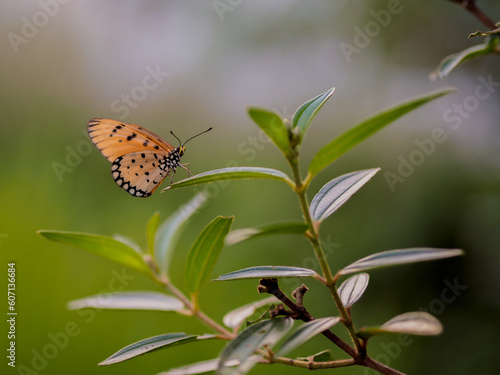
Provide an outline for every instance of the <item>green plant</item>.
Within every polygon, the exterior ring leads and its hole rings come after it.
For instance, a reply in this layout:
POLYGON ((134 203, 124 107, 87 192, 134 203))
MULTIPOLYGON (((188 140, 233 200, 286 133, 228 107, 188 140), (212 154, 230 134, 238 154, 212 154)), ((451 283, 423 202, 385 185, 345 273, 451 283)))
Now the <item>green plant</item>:
POLYGON ((483 43, 471 46, 457 53, 452 54, 444 58, 440 63, 437 69, 430 74, 430 79, 434 80, 438 78, 444 79, 457 67, 462 63, 474 58, 487 55, 500 53, 500 42, 499 38, 500 32, 500 23, 496 23, 478 7, 475 0, 447 0, 459 5, 471 14, 485 26, 491 30, 487 31, 479 31, 469 34, 468 38, 486 37, 483 43))
POLYGON ((339 157, 359 143, 398 118, 428 102, 451 92, 447 89, 412 99, 381 112, 358 124, 320 149, 309 164, 307 176, 303 179, 299 166, 300 149, 306 133, 316 113, 334 92, 333 88, 305 103, 297 110, 290 121, 281 119, 277 114, 258 108, 249 108, 249 115, 283 153, 291 169, 291 176, 279 170, 257 167, 227 168, 205 172, 173 184, 166 189, 171 189, 224 180, 251 178, 280 180, 296 193, 304 221, 269 225, 230 232, 233 217, 216 217, 203 230, 195 240, 189 252, 185 271, 187 292, 180 291, 169 278, 170 259, 178 239, 189 219, 207 199, 203 193, 197 195, 160 225, 159 214, 154 214, 146 226, 146 248, 142 249, 130 238, 123 236, 108 237, 81 233, 43 230, 38 232, 45 238, 71 245, 110 259, 147 274, 163 288, 166 293, 138 292, 111 293, 104 298, 94 296, 71 302, 68 308, 130 309, 172 311, 199 319, 215 332, 201 335, 178 333, 169 333, 141 340, 122 349, 99 364, 110 365, 156 350, 202 340, 225 340, 229 341, 219 358, 182 369, 191 374, 214 370, 219 374, 242 374, 247 372, 257 363, 276 363, 311 369, 322 369, 358 365, 368 367, 384 374, 402 374, 396 370, 374 360, 367 353, 369 337, 392 332, 422 335, 437 335, 442 329, 440 322, 430 314, 423 312, 412 312, 399 315, 380 326, 357 328, 351 316, 351 308, 364 292, 370 280, 367 271, 382 267, 451 257, 463 254, 462 250, 423 248, 391 250, 370 255, 332 273, 319 237, 322 223, 377 173, 379 169, 370 169, 349 173, 333 179, 321 188, 309 204, 306 193, 313 178, 339 157), (216 281, 229 281, 246 278, 259 279, 258 291, 273 296, 228 312, 223 319, 225 327, 204 313, 198 298, 210 278, 224 244, 232 244, 260 236, 272 235, 278 233, 300 234, 308 239, 321 268, 320 274, 310 269, 286 266, 262 266, 243 269, 219 276, 216 281), (304 304, 304 295, 308 289, 304 284, 294 290, 290 299, 280 288, 277 281, 282 278, 312 278, 328 289, 338 309, 338 316, 314 319, 304 304), (287 358, 283 356, 320 333, 344 352, 347 359, 333 359, 329 349, 305 358, 287 358), (335 325, 343 325, 349 334, 350 343, 343 340, 330 329, 335 325), (267 307, 259 319, 244 327, 245 321, 263 306, 267 307), (305 322, 285 338, 295 320, 305 322), (351 275, 338 287, 340 277, 351 275), (281 345, 274 349, 283 338, 281 345))

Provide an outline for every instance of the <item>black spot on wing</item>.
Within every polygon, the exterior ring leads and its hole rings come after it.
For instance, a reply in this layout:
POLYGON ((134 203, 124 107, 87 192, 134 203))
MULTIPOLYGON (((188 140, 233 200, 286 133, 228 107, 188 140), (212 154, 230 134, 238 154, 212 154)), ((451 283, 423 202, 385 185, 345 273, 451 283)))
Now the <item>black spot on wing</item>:
POLYGON ((133 132, 132 135, 127 136, 127 140, 129 141, 137 137, 137 133, 133 132))

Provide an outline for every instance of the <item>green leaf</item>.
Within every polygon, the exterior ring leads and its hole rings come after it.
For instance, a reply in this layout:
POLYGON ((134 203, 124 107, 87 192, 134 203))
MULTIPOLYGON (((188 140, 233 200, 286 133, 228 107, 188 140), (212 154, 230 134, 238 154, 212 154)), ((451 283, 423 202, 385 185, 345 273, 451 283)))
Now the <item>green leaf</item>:
POLYGON ((455 91, 451 89, 446 89, 439 91, 426 94, 406 101, 376 114, 365 120, 347 131, 326 145, 315 155, 308 168, 310 175, 314 176, 346 152, 381 129, 405 114, 413 110, 430 101, 455 91))
POLYGON ((187 286, 193 294, 197 294, 203 286, 210 278, 210 276, 217 261, 224 244, 224 240, 230 228, 233 221, 233 217, 227 217, 218 216, 208 224, 196 239, 189 252, 186 267, 186 282, 187 286))
POLYGON ((283 266, 258 266, 256 267, 252 267, 236 271, 219 276, 219 277, 213 281, 222 281, 253 278, 272 278, 295 277, 313 277, 318 276, 316 272, 312 270, 304 268, 283 266))
POLYGON ((266 345, 271 348, 289 331, 293 324, 293 320, 289 317, 272 319, 257 323, 244 330, 226 346, 221 355, 219 365, 217 371, 217 375, 242 375, 247 373, 259 360, 260 356, 254 355, 256 350, 266 345), (235 367, 230 367, 236 360, 239 364, 235 367))
POLYGON ((288 132, 282 120, 276 113, 265 110, 259 108, 251 107, 248 111, 249 115, 277 146, 286 156, 290 148, 290 144, 289 139, 288 132))
MULTIPOLYGON (((216 371, 218 367, 220 359, 216 358, 211 360, 203 361, 180 367, 164 372, 159 373, 158 375, 192 375, 214 371, 216 371)), ((234 363, 228 362, 227 366, 236 366, 238 363, 238 361, 234 361, 234 363)))
POLYGON ((466 61, 480 56, 489 54, 493 52, 499 43, 499 38, 495 37, 491 37, 486 39, 484 43, 482 44, 472 46, 460 52, 448 56, 443 59, 436 70, 431 73, 429 78, 433 81, 438 78, 443 79, 447 77, 458 65, 466 61))
POLYGON ((402 333, 407 334, 428 336, 431 335, 438 335, 442 332, 443 328, 438 319, 426 312, 422 312, 410 312, 399 315, 386 322, 381 326, 370 327, 359 330, 357 334, 361 337, 366 338, 379 334, 392 333, 402 333))
POLYGON ((193 197, 190 201, 175 211, 158 229, 155 236, 155 259, 160 271, 160 275, 167 276, 170 264, 175 248, 183 230, 192 216, 205 202, 207 198, 204 193, 199 193, 193 197))
POLYGON ((163 191, 183 187, 213 182, 244 179, 268 179, 277 180, 285 182, 291 186, 295 186, 286 174, 276 169, 256 167, 232 167, 230 168, 225 168, 204 172, 202 173, 177 182, 162 190, 163 191))
POLYGON ((342 302, 345 307, 350 307, 361 298, 367 287, 369 282, 369 274, 365 273, 361 273, 353 276, 344 281, 338 289, 338 293, 342 302))
POLYGON ((314 221, 321 221, 323 220, 332 214, 341 206, 356 192, 374 176, 381 168, 377 168, 375 169, 363 170, 346 174, 332 180, 322 187, 318 193, 314 197, 310 205, 310 213, 314 221))
POLYGON ((336 88, 332 88, 310 100, 306 102, 299 107, 295 113, 292 118, 292 126, 300 128, 302 137, 304 136, 308 128, 314 117, 319 110, 323 105, 331 96, 336 88))
POLYGON ((322 318, 313 320, 304 324, 299 328, 289 337, 285 340, 280 348, 276 354, 279 356, 283 356, 287 354, 310 339, 323 331, 327 330, 340 321, 340 317, 329 317, 327 318, 322 318))
POLYGON ((146 228, 146 238, 148 253, 152 256, 154 257, 155 250, 155 237, 157 229, 158 229, 160 217, 160 213, 159 212, 155 212, 152 217, 151 217, 147 223, 146 228))
POLYGON ((109 365, 121 362, 156 350, 169 348, 178 345, 203 339, 215 338, 214 335, 197 336, 195 335, 187 335, 184 333, 169 333, 144 339, 123 348, 99 364, 101 366, 109 365))
POLYGON ((408 249, 399 249, 380 252, 363 258, 353 263, 339 271, 339 275, 345 275, 367 270, 395 265, 412 263, 446 258, 463 255, 463 250, 459 249, 447 249, 425 248, 410 248, 408 249))
POLYGON ((48 230, 40 230, 37 233, 50 240, 72 246, 93 253, 135 269, 147 273, 150 271, 148 267, 140 255, 132 248, 126 245, 122 242, 109 237, 98 235, 82 233, 48 230))
POLYGON ((137 291, 135 292, 120 292, 99 294, 81 299, 70 301, 66 307, 70 310, 74 310, 86 308, 105 309, 136 310, 178 311, 184 309, 184 304, 176 298, 162 293, 145 291, 137 291))
POLYGON ((142 256, 143 252, 141 248, 137 243, 135 240, 130 237, 124 235, 118 234, 114 234, 112 238, 123 243, 124 244, 133 249, 139 254, 142 256))
POLYGON ((297 357, 297 359, 318 362, 324 362, 333 361, 334 359, 333 355, 329 349, 327 349, 307 357, 297 357))
POLYGON ((270 304, 279 302, 278 298, 272 296, 265 299, 248 304, 247 304, 229 312, 223 317, 223 322, 227 327, 232 328, 238 328, 241 324, 245 322, 247 318, 251 316, 259 308, 270 304))
POLYGON ((242 242, 246 240, 269 235, 284 234, 305 234, 308 228, 307 224, 298 222, 286 222, 284 223, 279 223, 271 224, 264 226, 256 228, 246 228, 234 230, 230 232, 226 238, 226 245, 233 245, 242 242))

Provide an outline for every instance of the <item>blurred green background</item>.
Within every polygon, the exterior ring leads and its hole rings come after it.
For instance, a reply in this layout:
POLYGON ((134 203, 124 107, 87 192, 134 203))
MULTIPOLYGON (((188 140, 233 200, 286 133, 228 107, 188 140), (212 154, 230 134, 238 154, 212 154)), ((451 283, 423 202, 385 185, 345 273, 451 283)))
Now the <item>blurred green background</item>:
MULTIPOLYGON (((376 29, 372 22, 394 1, 134 1, 0 1, 1 58, 0 84, 2 170, 0 232, 1 259, 6 274, 9 260, 17 264, 17 369, 9 368, 4 357, 0 372, 11 374, 153 374, 197 360, 215 358, 223 347, 221 343, 206 342, 160 351, 112 366, 98 368, 96 364, 126 345, 146 337, 169 332, 201 333, 210 331, 195 320, 169 313, 98 311, 91 315, 66 310, 66 302, 115 288, 126 290, 158 290, 154 282, 135 272, 89 254, 45 240, 35 233, 40 229, 57 229, 110 235, 119 233, 131 236, 144 246, 144 225, 156 210, 165 218, 198 191, 206 189, 210 203, 191 220, 176 250, 171 278, 183 290, 183 270, 187 252, 197 234, 215 215, 235 215, 234 229, 278 221, 301 219, 296 198, 286 185, 271 181, 236 181, 223 188, 205 186, 155 194, 146 200, 133 198, 113 184, 109 164, 92 145, 84 129, 92 117, 108 117, 143 125, 175 144, 170 129, 183 140, 213 125, 213 131, 189 143, 183 161, 191 163, 193 173, 224 167, 230 163, 288 169, 280 153, 261 136, 245 111, 249 105, 273 109, 289 119, 300 104, 335 85, 336 92, 314 120, 302 149, 303 169, 322 145, 363 118, 401 100, 452 84, 460 90, 412 112, 341 158, 313 181, 309 197, 334 176, 360 169, 382 167, 381 172, 322 227, 321 237, 332 249, 328 258, 333 271, 367 254, 389 249, 422 246, 464 248, 465 257, 374 271, 365 297, 352 308, 357 326, 379 324, 402 312, 426 309, 440 319, 446 329, 440 337, 414 337, 410 345, 398 345, 396 335, 373 339, 369 352, 373 357, 410 374, 498 373, 496 358, 500 286, 499 279, 500 211, 500 97, 497 85, 486 99, 470 100, 483 79, 500 82, 500 65, 496 56, 473 60, 452 73, 446 82, 427 79, 443 57, 480 42, 465 37, 484 26, 459 7, 447 1, 400 1, 395 14, 376 29), (387 172, 398 173, 398 166, 438 127, 447 137, 402 181, 390 188, 385 176, 387 172), (357 29, 375 28, 363 47, 347 57, 340 46, 354 45, 357 29), (46 346, 67 329, 75 333, 54 353, 46 346), (449 116, 457 105, 476 104, 453 122, 449 116), (140 88, 151 70, 158 71, 156 87, 140 88), (450 302, 447 283, 464 285, 450 302), (137 98, 127 103, 126 94, 137 98)), ((213 276, 244 267, 267 264, 316 268, 308 242, 300 238, 284 236, 257 240, 224 249, 213 276)), ((219 322, 226 311, 259 298, 255 281, 210 284, 201 296, 202 307, 219 322)), ((333 302, 317 282, 309 281, 306 302, 312 314, 317 317, 335 314, 333 302)), ((292 354, 303 357, 332 346, 324 338, 318 336, 292 354)), ((296 374, 304 372, 287 366, 260 366, 251 371, 255 374, 296 374)), ((481 1, 484 11, 497 21, 500 14, 500 3, 481 1)), ((335 374, 369 374, 368 369, 350 368, 335 370, 335 374)), ((5 354, 8 342, 6 323, 0 342, 5 354)), ((291 292, 297 283, 283 283, 284 292, 291 292)), ((343 353, 333 347, 335 358, 343 358, 343 353)), ((175 179, 186 177, 180 170, 175 179)))

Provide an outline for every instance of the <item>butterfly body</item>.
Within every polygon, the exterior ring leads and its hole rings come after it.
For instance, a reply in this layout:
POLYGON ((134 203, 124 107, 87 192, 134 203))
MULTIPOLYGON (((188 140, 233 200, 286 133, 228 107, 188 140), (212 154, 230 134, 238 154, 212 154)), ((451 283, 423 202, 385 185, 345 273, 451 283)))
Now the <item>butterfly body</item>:
POLYGON ((165 178, 170 174, 171 182, 178 167, 185 169, 191 175, 188 168, 189 164, 180 164, 180 158, 185 154, 185 147, 182 145, 178 147, 173 146, 154 133, 144 128, 134 124, 129 124, 110 119, 96 118, 90 121, 87 127, 90 138, 104 156, 112 163, 111 172, 115 183, 134 197, 148 197, 157 189, 165 178))

